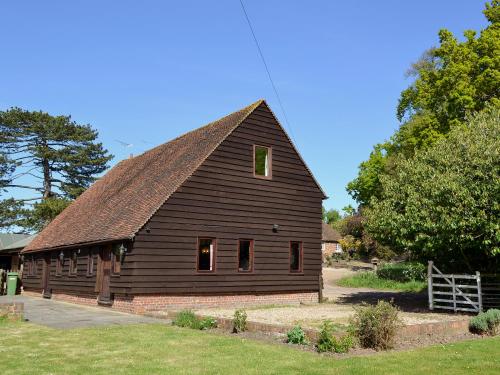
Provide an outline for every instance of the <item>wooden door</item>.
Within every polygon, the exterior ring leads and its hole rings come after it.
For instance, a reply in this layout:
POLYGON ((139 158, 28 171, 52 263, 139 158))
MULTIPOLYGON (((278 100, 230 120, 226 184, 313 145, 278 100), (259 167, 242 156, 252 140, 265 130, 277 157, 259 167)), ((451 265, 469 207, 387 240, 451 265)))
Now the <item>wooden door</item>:
POLYGON ((98 265, 97 269, 96 286, 96 292, 98 292, 98 304, 108 305, 112 304, 112 300, 110 290, 111 261, 111 245, 100 247, 98 265))
POLYGON ((42 279, 42 283, 43 297, 46 298, 51 298, 50 278, 50 270, 51 258, 50 254, 46 254, 43 259, 42 279))

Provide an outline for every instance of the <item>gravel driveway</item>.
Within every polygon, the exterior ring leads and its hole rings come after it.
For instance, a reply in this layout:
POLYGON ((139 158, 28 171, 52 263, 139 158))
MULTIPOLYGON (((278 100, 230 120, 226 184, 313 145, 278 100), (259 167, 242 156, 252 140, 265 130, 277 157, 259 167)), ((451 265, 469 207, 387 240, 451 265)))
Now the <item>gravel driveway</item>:
MULTIPOLYGON (((341 325, 347 324, 354 311, 354 307, 362 302, 372 303, 381 300, 394 300, 401 310, 400 316, 405 324, 417 324, 430 323, 448 320, 458 320, 463 319, 463 315, 434 312, 430 313, 427 308, 425 292, 419 294, 377 290, 366 288, 348 288, 336 286, 335 281, 343 277, 351 275, 356 272, 345 268, 323 268, 324 289, 323 296, 329 299, 327 303, 290 306, 267 306, 246 309, 249 321, 273 324, 290 325, 300 324, 304 327, 319 327, 323 321, 327 319, 341 325)), ((197 310, 197 314, 219 317, 231 318, 234 314, 235 308, 215 308, 197 310)))

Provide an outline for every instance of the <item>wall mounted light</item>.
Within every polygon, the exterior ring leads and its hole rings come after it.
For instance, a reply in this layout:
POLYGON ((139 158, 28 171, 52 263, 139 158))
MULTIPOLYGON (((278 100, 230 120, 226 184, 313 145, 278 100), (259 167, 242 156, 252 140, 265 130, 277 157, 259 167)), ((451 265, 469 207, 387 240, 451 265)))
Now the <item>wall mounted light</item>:
POLYGON ((62 263, 64 259, 64 253, 62 250, 59 255, 59 259, 62 263))
POLYGON ((272 229, 274 233, 277 233, 279 228, 279 225, 277 224, 273 224, 273 228, 272 229))
POLYGON ((125 256, 127 252, 127 248, 122 244, 119 245, 118 249, 118 253, 120 261, 120 263, 123 263, 125 256))

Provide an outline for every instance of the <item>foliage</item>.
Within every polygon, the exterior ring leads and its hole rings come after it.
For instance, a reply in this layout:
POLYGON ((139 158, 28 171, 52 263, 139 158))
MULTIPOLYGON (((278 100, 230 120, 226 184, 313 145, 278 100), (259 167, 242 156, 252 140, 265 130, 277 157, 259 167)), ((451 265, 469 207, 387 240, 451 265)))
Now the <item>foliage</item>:
POLYGON ((193 311, 189 310, 182 310, 177 314, 172 322, 173 325, 180 327, 184 327, 194 329, 205 330, 215 328, 217 327, 217 320, 212 317, 206 317, 202 319, 198 318, 193 311))
POLYGON ((344 243, 340 242, 345 250, 352 249, 355 251, 354 256, 358 258, 367 258, 375 256, 381 259, 389 259, 393 258, 395 254, 389 246, 384 246, 374 239, 365 229, 365 223, 366 219, 363 216, 364 209, 361 209, 353 214, 344 216, 342 220, 334 223, 334 227, 339 231, 344 238, 344 243))
POLYGON ((201 330, 205 330, 217 328, 217 321, 215 318, 211 317, 204 317, 204 318, 200 320, 198 324, 198 328, 201 330))
POLYGON ((500 50, 500 2, 495 0, 486 5, 484 13, 490 24, 478 34, 470 29, 464 32, 465 40, 461 42, 448 30, 439 30, 439 45, 425 52, 421 59, 412 66, 408 74, 415 78, 410 86, 401 93, 397 109, 397 118, 402 124, 389 141, 375 146, 368 160, 360 164, 358 177, 347 185, 347 191, 363 206, 370 206, 372 198, 382 199, 382 177, 397 171, 394 162, 396 158, 410 159, 418 150, 425 149, 442 139, 453 129, 461 126, 466 122, 467 114, 478 112, 490 106, 500 106, 500 50))
POLYGON ((239 309, 235 311, 233 321, 233 331, 234 333, 238 333, 246 331, 247 325, 247 314, 245 310, 243 309, 239 309))
POLYGON ((334 326, 331 321, 323 321, 319 335, 316 347, 318 352, 324 352, 347 353, 354 345, 354 341, 351 335, 348 334, 338 338, 333 334, 334 330, 334 326))
POLYGON ((493 336, 499 334, 500 334, 500 310, 496 309, 491 309, 486 312, 482 312, 477 315, 470 320, 469 325, 469 330, 474 333, 481 334, 488 334, 493 336))
POLYGON ((60 213, 71 203, 71 200, 67 198, 50 197, 34 204, 32 210, 29 211, 25 210, 25 215, 17 221, 17 224, 22 227, 36 232, 40 231, 47 225, 60 213))
POLYGON ((322 208, 322 212, 323 222, 327 223, 328 224, 332 224, 338 221, 342 218, 342 216, 338 210, 334 209, 326 210, 323 206, 322 208))
POLYGON ((409 250, 414 258, 424 261, 431 259, 445 268, 458 271, 484 269, 484 265, 498 269, 500 262, 500 175, 500 106, 482 112, 472 117, 466 125, 453 129, 448 136, 427 149, 419 152, 412 159, 399 159, 395 174, 382 177, 382 198, 373 200, 372 208, 364 211, 367 217, 366 226, 375 239, 401 252, 409 250))
POLYGON ((354 180, 348 183, 346 189, 351 196, 362 206, 368 206, 370 201, 373 196, 380 197, 380 192, 381 188, 380 183, 380 176, 384 173, 387 162, 387 145, 383 144, 376 144, 368 159, 360 164, 358 175, 354 180))
POLYGON ((355 313, 351 320, 351 328, 358 340, 361 346, 367 348, 372 348, 378 350, 385 350, 393 348, 396 334, 401 325, 398 308, 391 302, 379 301, 375 306, 364 304, 355 308, 355 313))
POLYGON ((304 345, 308 343, 305 332, 304 333, 303 329, 298 325, 293 328, 287 332, 287 342, 290 343, 295 344, 304 345))
POLYGON ((104 171, 112 157, 97 139, 98 133, 88 125, 81 125, 72 120, 70 116, 53 116, 41 111, 30 112, 19 108, 12 108, 6 111, 0 111, 0 189, 19 189, 32 192, 33 196, 26 199, 14 199, 16 204, 9 207, 11 217, 24 216, 25 220, 15 221, 10 225, 19 225, 28 230, 38 229, 42 227, 66 206, 66 202, 77 197, 94 181, 96 176, 104 171), (32 210, 22 206, 28 202, 36 202, 41 205, 32 210), (62 199, 58 201, 44 202, 49 199, 62 199))
POLYGON ((172 324, 181 327, 185 327, 189 328, 198 329, 199 323, 199 321, 193 311, 189 310, 182 310, 176 315, 174 321, 173 319, 172 324))
POLYGON ((419 263, 411 262, 407 262, 403 263, 386 263, 381 266, 377 269, 376 274, 379 278, 396 281, 403 282, 416 281, 414 280, 423 281, 426 279, 426 268, 423 264, 419 263))
POLYGON ((420 292, 426 288, 426 282, 414 280, 412 281, 402 282, 380 278, 373 272, 370 271, 366 272, 359 272, 352 276, 345 277, 337 281, 336 284, 340 286, 354 288, 367 288, 385 290, 396 290, 404 292, 420 292))

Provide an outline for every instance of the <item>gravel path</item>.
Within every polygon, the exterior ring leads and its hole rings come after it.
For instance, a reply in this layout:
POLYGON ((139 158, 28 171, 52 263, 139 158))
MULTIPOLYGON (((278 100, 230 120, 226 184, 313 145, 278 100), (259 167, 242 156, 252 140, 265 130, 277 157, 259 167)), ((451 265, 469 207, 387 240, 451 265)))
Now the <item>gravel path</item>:
MULTIPOLYGON (((405 324, 419 324, 437 322, 447 320, 458 320, 463 319, 463 315, 434 312, 430 313, 427 308, 426 294, 405 293, 392 291, 383 291, 366 288, 348 288, 336 286, 335 280, 354 274, 352 270, 344 268, 323 268, 324 287, 323 294, 328 299, 328 303, 291 306, 266 306, 259 308, 251 308, 247 309, 248 320, 257 322, 274 324, 291 325, 300 324, 305 327, 319 327, 323 320, 329 319, 335 323, 342 325, 347 324, 354 311, 353 307, 363 302, 373 303, 379 300, 392 300, 401 310, 401 318, 405 324)), ((235 309, 226 308, 218 309, 198 309, 197 314, 229 318, 233 316, 235 309)))

